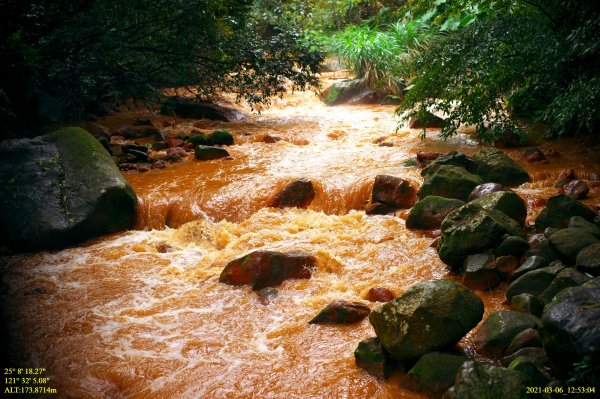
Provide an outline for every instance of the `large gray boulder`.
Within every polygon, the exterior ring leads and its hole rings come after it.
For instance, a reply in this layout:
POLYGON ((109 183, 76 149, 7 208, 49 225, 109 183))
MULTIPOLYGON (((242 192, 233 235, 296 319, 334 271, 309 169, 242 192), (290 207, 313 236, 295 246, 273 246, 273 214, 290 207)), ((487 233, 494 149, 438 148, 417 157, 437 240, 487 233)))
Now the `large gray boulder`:
POLYGON ((484 308, 481 299, 465 286, 449 280, 437 280, 417 284, 399 297, 372 311, 369 318, 382 345, 391 356, 399 361, 409 363, 416 360, 426 353, 451 348, 481 320, 484 308))
POLYGON ((505 234, 516 236, 523 235, 521 226, 515 221, 502 212, 494 209, 485 209, 475 204, 468 203, 449 214, 444 220, 441 226, 441 235, 438 247, 438 254, 443 262, 451 266, 455 271, 461 268, 465 258, 472 254, 483 253, 496 245, 505 234))
POLYGON ((535 226, 538 231, 543 231, 549 227, 555 227, 562 228, 567 227, 571 218, 575 216, 579 216, 586 220, 591 221, 597 216, 591 209, 582 203, 564 195, 558 195, 549 198, 546 206, 537 217, 535 221, 535 226))
POLYGON ((20 250, 33 250, 59 248, 77 244, 94 237, 130 228, 134 220, 137 201, 135 193, 106 150, 91 134, 80 128, 65 128, 44 136, 28 139, 6 140, 0 144, 0 240, 10 247, 20 250))
POLYGON ((527 172, 517 163, 500 150, 493 148, 486 148, 479 151, 473 155, 475 165, 473 168, 472 173, 479 175, 486 182, 495 182, 507 186, 517 186, 530 180, 527 172))

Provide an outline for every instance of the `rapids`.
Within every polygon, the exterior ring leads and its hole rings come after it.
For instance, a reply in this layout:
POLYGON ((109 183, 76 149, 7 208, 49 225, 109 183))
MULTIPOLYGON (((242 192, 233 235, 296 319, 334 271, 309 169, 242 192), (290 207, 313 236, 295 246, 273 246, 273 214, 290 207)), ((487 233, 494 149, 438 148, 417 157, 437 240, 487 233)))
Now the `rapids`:
MULTIPOLYGON (((417 130, 397 129, 392 106, 323 106, 312 92, 299 92, 277 100, 273 106, 236 123, 196 122, 201 131, 225 127, 235 135, 236 145, 227 148, 233 159, 199 162, 192 157, 159 171, 124 173, 140 197, 135 230, 96 239, 75 248, 3 258, 2 294, 7 331, 12 338, 11 367, 45 367, 59 398, 417 398, 423 397, 400 387, 398 374, 386 382, 374 379, 355 366, 353 352, 359 341, 375 334, 367 319, 351 326, 308 325, 308 321, 324 306, 335 299, 361 300, 373 308, 379 305, 362 299, 371 286, 385 286, 400 294, 419 281, 451 277, 431 246, 431 235, 406 230, 402 211, 387 216, 366 216, 364 212, 376 174, 392 174, 421 183, 420 170, 402 165, 418 151, 448 151, 456 149, 471 154, 480 147, 466 133, 444 143, 432 132, 422 141, 417 130), (275 297, 262 297, 248 287, 232 287, 218 283, 218 276, 227 262, 255 249, 308 251, 317 255, 319 267, 310 280, 290 280, 281 284, 275 297), (316 187, 316 197, 307 210, 265 208, 271 198, 288 182, 298 178, 309 178, 316 187), (282 138, 278 143, 261 142, 267 134, 282 138)), ((543 200, 557 192, 552 186, 561 170, 571 166, 580 177, 589 178, 600 166, 598 146, 582 146, 573 139, 543 143, 541 150, 556 149, 561 155, 544 165, 525 165, 534 180, 515 190, 527 200, 530 220, 540 211, 543 200)), ((487 312, 505 308, 502 286, 492 292, 480 292, 487 312)), ((456 350, 477 357, 467 335, 456 350)), ((189 131, 195 121, 188 120, 167 131, 189 131)), ((598 189, 593 186, 586 204, 599 204, 598 189)), ((508 152, 522 164, 522 148, 508 152)))

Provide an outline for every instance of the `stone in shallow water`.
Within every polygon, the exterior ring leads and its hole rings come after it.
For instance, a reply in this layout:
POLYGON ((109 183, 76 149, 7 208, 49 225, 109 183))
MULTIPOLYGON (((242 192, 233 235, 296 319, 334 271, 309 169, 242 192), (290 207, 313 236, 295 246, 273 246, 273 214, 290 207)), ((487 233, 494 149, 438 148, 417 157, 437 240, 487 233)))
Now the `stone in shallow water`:
POLYGON ((392 300, 396 297, 395 293, 389 289, 384 287, 377 286, 370 289, 367 294, 366 299, 372 302, 388 302, 392 300))
POLYGON ((518 371, 469 361, 462 364, 456 376, 455 385, 446 392, 444 399, 525 399, 532 395, 526 395, 526 387, 530 382, 525 376, 518 371))
POLYGON ((410 229, 436 229, 440 227, 442 222, 449 213, 465 204, 461 200, 430 195, 426 197, 414 204, 409 213, 406 220, 406 227, 410 229))
POLYGON ((471 201, 477 199, 486 195, 494 192, 507 191, 505 187, 499 183, 489 182, 476 186, 470 194, 467 201, 471 201))
POLYGON ((456 374, 458 370, 468 359, 464 357, 440 352, 431 352, 422 356, 416 364, 412 367, 408 373, 409 378, 401 384, 412 390, 426 393, 429 397, 439 398, 450 386, 454 385, 456 374))
POLYGON ((401 209, 409 208, 414 204, 416 196, 416 191, 409 181, 397 177, 386 175, 377 175, 374 184, 372 192, 372 203, 381 203, 387 205, 392 208, 401 209))
POLYGON ((195 158, 198 160, 212 160, 227 157, 230 155, 226 149, 215 147, 209 146, 199 145, 195 147, 195 158))
POLYGON ((600 242, 589 246, 580 251, 577 256, 576 261, 577 268, 582 271, 590 274, 594 276, 600 275, 600 242))
POLYGON ((536 219, 535 224, 537 230, 542 231, 549 227, 557 227, 562 228, 567 227, 570 219, 574 216, 579 216, 587 220, 592 220, 596 215, 592 210, 582 203, 573 199, 565 195, 558 195, 549 198, 546 206, 538 216, 536 219))
POLYGON ((353 302, 338 300, 329 304, 319 312, 319 314, 309 321, 309 324, 325 324, 329 323, 342 324, 352 324, 362 320, 368 316, 370 312, 369 306, 359 302, 353 302))
POLYGON ((473 338, 478 351, 483 354, 496 357, 501 356, 515 337, 524 330, 530 328, 537 328, 541 321, 536 317, 530 314, 513 311, 497 311, 490 313, 474 334, 473 338))
POLYGON ((421 199, 431 195, 462 200, 466 201, 474 188, 484 182, 479 176, 470 173, 463 167, 451 165, 441 165, 432 172, 426 175, 422 185, 418 192, 418 197, 421 199))
POLYGON ((496 182, 508 186, 517 186, 530 180, 527 172, 517 163, 500 150, 493 148, 484 148, 473 155, 475 165, 472 172, 480 176, 485 182, 496 182))
POLYGON ((486 209, 495 209, 504 213, 522 225, 524 224, 527 213, 525 201, 513 191, 497 191, 482 196, 470 202, 474 204, 477 204, 486 209))
POLYGON ((290 207, 305 208, 311 203, 315 196, 315 193, 313 185, 311 181, 306 179, 298 179, 300 180, 293 181, 289 183, 274 197, 269 206, 276 208, 283 208, 290 207))
POLYGON ((362 368, 375 377, 383 379, 388 378, 397 366, 397 362, 386 353, 377 337, 373 337, 361 341, 354 352, 355 360, 358 367, 362 368))

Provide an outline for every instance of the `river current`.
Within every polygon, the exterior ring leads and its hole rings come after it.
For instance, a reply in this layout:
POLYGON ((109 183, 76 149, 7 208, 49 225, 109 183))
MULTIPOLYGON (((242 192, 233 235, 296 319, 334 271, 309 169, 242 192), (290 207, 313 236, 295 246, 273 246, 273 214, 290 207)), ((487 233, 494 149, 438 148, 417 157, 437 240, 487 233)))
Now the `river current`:
MULTIPOLYGON (((75 248, 3 258, 3 295, 9 332, 15 345, 10 348, 13 363, 29 367, 44 367, 59 398, 419 398, 423 397, 399 386, 399 374, 386 381, 377 380, 355 365, 353 352, 359 341, 375 335, 367 319, 351 326, 307 324, 322 307, 337 299, 360 301, 374 308, 380 305, 363 299, 372 286, 385 286, 399 295, 418 282, 451 276, 431 246, 433 235, 404 228, 405 210, 383 216, 368 216, 364 213, 376 174, 390 174, 421 184, 420 170, 404 163, 419 151, 462 151, 470 155, 481 147, 466 133, 444 142, 432 131, 421 141, 420 131, 397 127, 392 106, 324 106, 312 92, 298 92, 276 100, 273 106, 233 123, 183 120, 165 130, 173 132, 225 128, 234 133, 236 144, 227 148, 233 159, 195 161, 192 156, 163 170, 124 173, 140 198, 135 230, 96 239, 75 248), (219 274, 229 261, 256 249, 285 251, 300 250, 315 254, 319 265, 310 280, 288 280, 278 287, 276 295, 264 297, 246 287, 234 287, 218 283, 219 274), (273 209, 266 206, 276 193, 289 182, 301 178, 312 180, 317 196, 307 209, 273 209), (282 139, 274 143, 262 142, 267 134, 282 139)), ((598 148, 572 139, 546 142, 538 146, 545 151, 555 149, 561 154, 546 164, 524 164, 521 147, 506 152, 527 168, 534 180, 515 190, 528 201, 529 221, 540 211, 544 199, 558 192, 553 186, 561 170, 572 167, 580 178, 592 179, 600 164, 598 148)), ((505 308, 503 285, 491 292, 479 292, 488 312, 505 308)), ((461 341, 457 351, 476 357, 468 336, 461 341)), ((593 187, 585 203, 594 206, 600 203, 597 187, 593 187)), ((131 120, 133 113, 119 116, 131 120)))

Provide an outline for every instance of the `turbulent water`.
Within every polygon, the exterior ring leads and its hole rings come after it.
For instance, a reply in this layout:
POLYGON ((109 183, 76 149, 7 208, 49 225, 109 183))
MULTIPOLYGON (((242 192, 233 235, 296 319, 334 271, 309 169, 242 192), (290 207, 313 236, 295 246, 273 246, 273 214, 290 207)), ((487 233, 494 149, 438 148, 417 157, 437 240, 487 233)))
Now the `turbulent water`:
MULTIPOLYGON (((379 305, 362 299, 371 286, 386 286, 399 295, 417 282, 450 276, 430 245, 433 240, 429 235, 406 230, 402 211, 386 216, 366 216, 364 212, 376 174, 390 174, 421 183, 420 170, 403 166, 405 160, 422 150, 443 151, 458 149, 470 154, 479 148, 466 134, 445 143, 431 133, 426 140, 419 140, 419 130, 397 129, 392 106, 323 106, 310 91, 288 95, 272 107, 236 123, 196 122, 196 126, 207 131, 225 126, 234 134, 237 144, 228 148, 232 159, 199 162, 191 157, 164 170, 125 174, 140 197, 136 230, 94 240, 81 246, 57 252, 5 257, 3 295, 14 345, 10 349, 13 363, 26 367, 44 367, 60 398, 421 398, 400 386, 398 374, 386 382, 373 378, 355 366, 353 352, 358 342, 375 334, 367 319, 351 326, 308 325, 308 321, 327 304, 336 299, 362 301, 373 308, 379 305), (262 297, 248 287, 234 287, 220 284, 217 279, 226 262, 256 249, 308 251, 316 255, 319 265, 310 280, 287 280, 273 297, 262 297), (286 183, 299 178, 310 179, 315 185, 316 197, 307 210, 266 208, 267 204, 286 183), (266 134, 282 138, 278 143, 263 143, 266 134)), ((530 219, 534 217, 547 197, 558 192, 552 186, 562 168, 572 167, 581 178, 589 178, 599 168, 598 148, 564 140, 545 143, 539 148, 559 150, 560 156, 543 165, 527 166, 534 180, 516 189, 528 201, 530 219)), ((503 286, 493 292, 480 292, 488 312, 503 308, 503 286)), ((476 357, 467 335, 457 350, 476 357)), ((171 132, 190 131, 194 121, 180 121, 171 132)), ((596 205, 600 200, 594 186, 586 203, 596 205)), ((522 165, 522 148, 509 153, 522 165)))

